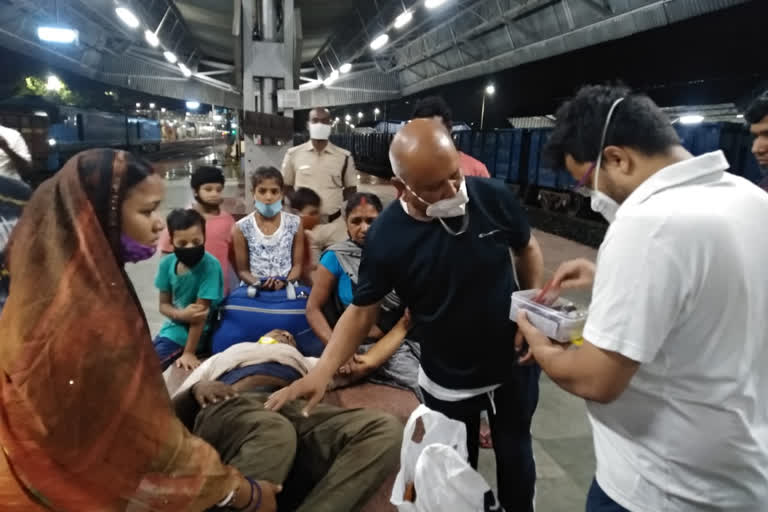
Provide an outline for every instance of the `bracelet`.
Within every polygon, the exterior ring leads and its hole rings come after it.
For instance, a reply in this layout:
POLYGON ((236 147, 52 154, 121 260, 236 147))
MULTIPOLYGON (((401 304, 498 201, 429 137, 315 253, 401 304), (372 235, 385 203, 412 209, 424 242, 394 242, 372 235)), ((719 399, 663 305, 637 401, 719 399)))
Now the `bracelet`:
POLYGON ((231 503, 235 496, 236 491, 232 490, 222 501, 216 504, 216 507, 221 508, 228 506, 231 503))
POLYGON ((258 510, 260 507, 262 499, 262 490, 259 484, 254 480, 249 477, 245 477, 249 483, 251 488, 251 493, 249 501, 244 507, 238 510, 248 510, 254 503, 254 498, 255 490, 258 489, 259 493, 253 510, 258 510))

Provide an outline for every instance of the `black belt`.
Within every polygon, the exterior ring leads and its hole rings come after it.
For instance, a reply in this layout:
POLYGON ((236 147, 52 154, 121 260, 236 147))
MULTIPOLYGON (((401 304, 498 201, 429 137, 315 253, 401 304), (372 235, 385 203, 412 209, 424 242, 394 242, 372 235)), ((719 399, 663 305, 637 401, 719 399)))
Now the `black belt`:
POLYGON ((329 223, 333 222, 341 216, 341 211, 339 210, 334 213, 327 216, 327 223, 329 223))

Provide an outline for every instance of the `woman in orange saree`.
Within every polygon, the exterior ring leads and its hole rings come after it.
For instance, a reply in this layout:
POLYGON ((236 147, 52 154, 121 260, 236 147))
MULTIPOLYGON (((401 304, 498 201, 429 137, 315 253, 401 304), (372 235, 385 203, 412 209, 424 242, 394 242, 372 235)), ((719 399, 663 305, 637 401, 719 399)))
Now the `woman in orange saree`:
POLYGON ((149 165, 122 151, 92 150, 75 156, 52 178, 42 184, 34 194, 12 236, 8 262, 11 279, 10 295, 0 318, 0 504, 3 512, 30 512, 48 510, 67 512, 158 511, 201 511, 220 503, 247 503, 255 487, 234 468, 223 465, 214 449, 188 432, 174 414, 140 304, 123 267, 125 261, 137 261, 136 252, 149 258, 163 224, 155 211, 164 194, 164 184, 149 165))

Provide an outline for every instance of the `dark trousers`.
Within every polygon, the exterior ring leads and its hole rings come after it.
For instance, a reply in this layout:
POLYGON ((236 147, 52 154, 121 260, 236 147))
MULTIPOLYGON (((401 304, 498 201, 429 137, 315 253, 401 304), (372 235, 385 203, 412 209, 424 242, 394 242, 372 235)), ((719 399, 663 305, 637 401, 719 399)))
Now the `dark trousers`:
POLYGON ((617 503, 606 494, 599 485, 596 479, 594 478, 588 493, 586 505, 586 512, 628 512, 630 511, 617 503))
POLYGON ((512 369, 506 382, 492 394, 495 405, 495 414, 488 395, 482 395, 458 402, 450 402, 439 400, 423 390, 426 406, 466 425, 469 462, 475 470, 478 464, 479 446, 480 412, 485 409, 488 414, 496 460, 499 501, 506 511, 533 512, 533 507, 536 472, 532 446, 531 421, 538 402, 540 368, 536 365, 524 367, 516 367, 512 369))

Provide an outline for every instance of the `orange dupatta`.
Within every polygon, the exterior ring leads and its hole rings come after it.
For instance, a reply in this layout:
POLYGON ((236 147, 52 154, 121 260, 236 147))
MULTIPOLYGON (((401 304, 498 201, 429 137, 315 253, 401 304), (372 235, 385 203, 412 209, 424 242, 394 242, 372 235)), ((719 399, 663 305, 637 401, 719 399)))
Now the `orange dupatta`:
POLYGON ((34 193, 14 233, 9 256, 11 283, 9 298, 0 318, 0 447, 0 503, 4 512, 27 512, 46 509, 65 512, 150 511, 201 511, 222 500, 239 482, 239 472, 222 464, 214 448, 190 434, 175 416, 161 374, 160 367, 139 302, 119 260, 119 212, 125 192, 124 179, 129 165, 145 165, 122 151, 94 150, 78 154, 34 193))

